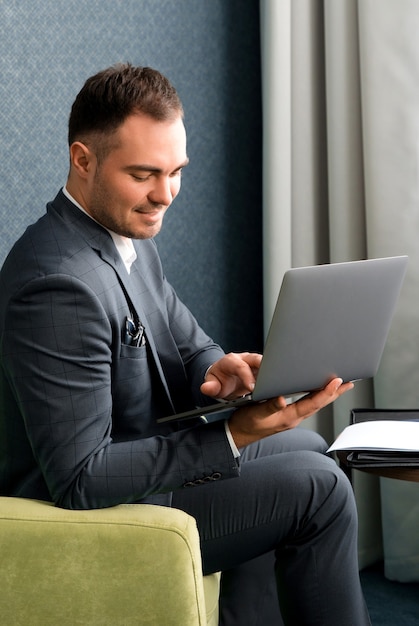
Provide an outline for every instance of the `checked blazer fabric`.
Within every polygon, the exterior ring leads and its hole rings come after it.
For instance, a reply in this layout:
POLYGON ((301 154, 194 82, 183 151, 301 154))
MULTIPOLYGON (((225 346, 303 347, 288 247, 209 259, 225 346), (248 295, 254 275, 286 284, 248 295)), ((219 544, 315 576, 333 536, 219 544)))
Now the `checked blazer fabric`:
POLYGON ((44 216, 26 230, 7 258, 0 275, 0 494, 49 500, 68 508, 94 508, 130 502, 153 502, 170 505, 172 490, 201 483, 205 480, 230 478, 239 472, 222 423, 182 425, 157 425, 156 418, 206 403, 199 390, 206 369, 224 353, 202 330, 165 279, 154 240, 135 241, 137 259, 128 274, 108 232, 76 207, 60 191, 44 216), (134 346, 125 343, 125 320, 134 313, 145 327, 146 345, 134 346))

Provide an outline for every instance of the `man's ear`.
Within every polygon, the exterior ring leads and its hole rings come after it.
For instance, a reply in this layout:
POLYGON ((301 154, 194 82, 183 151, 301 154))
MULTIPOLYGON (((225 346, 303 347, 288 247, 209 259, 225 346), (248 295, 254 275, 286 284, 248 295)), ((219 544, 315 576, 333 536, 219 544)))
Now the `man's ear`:
POLYGON ((71 166, 77 173, 80 177, 86 179, 90 174, 93 168, 96 164, 96 158, 93 152, 83 142, 75 141, 70 147, 70 158, 71 166))

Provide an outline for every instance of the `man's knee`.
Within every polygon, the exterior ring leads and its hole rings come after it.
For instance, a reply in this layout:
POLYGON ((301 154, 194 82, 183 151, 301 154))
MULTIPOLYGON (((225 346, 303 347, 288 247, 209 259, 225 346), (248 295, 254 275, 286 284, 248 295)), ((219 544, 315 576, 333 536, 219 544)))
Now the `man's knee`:
POLYGON ((323 510, 325 516, 330 518, 339 517, 342 523, 352 527, 357 526, 357 513, 356 504, 352 487, 347 477, 332 458, 325 456, 316 455, 312 471, 308 473, 307 477, 311 484, 313 493, 316 497, 319 510, 323 510))
POLYGON ((302 428, 295 428, 267 437, 249 445, 242 451, 242 462, 276 454, 291 452, 310 451, 317 452, 321 454, 325 454, 327 450, 328 446, 324 439, 318 433, 302 428))

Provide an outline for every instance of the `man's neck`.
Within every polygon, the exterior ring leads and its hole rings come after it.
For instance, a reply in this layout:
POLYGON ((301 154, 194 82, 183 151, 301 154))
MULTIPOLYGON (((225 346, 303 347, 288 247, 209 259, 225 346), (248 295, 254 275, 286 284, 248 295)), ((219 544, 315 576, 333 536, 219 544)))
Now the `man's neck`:
MULTIPOLYGON (((106 229, 110 234, 125 266, 129 275, 132 263, 136 260, 137 256, 133 243, 131 239, 118 234, 108 229, 106 229)), ((94 219, 81 205, 72 195, 67 188, 67 186, 63 186, 63 191, 64 195, 79 209, 91 219, 103 227, 106 228, 94 219)))

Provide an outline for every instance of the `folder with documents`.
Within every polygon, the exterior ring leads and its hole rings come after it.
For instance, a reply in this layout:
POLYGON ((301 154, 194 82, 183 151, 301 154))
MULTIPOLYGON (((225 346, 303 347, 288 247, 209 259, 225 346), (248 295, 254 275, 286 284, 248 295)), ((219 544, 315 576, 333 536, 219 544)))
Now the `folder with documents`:
POLYGON ((354 410, 351 414, 351 424, 341 433, 330 447, 329 452, 346 453, 345 463, 349 466, 360 468, 365 467, 419 467, 419 411, 407 410, 371 410, 354 410))

